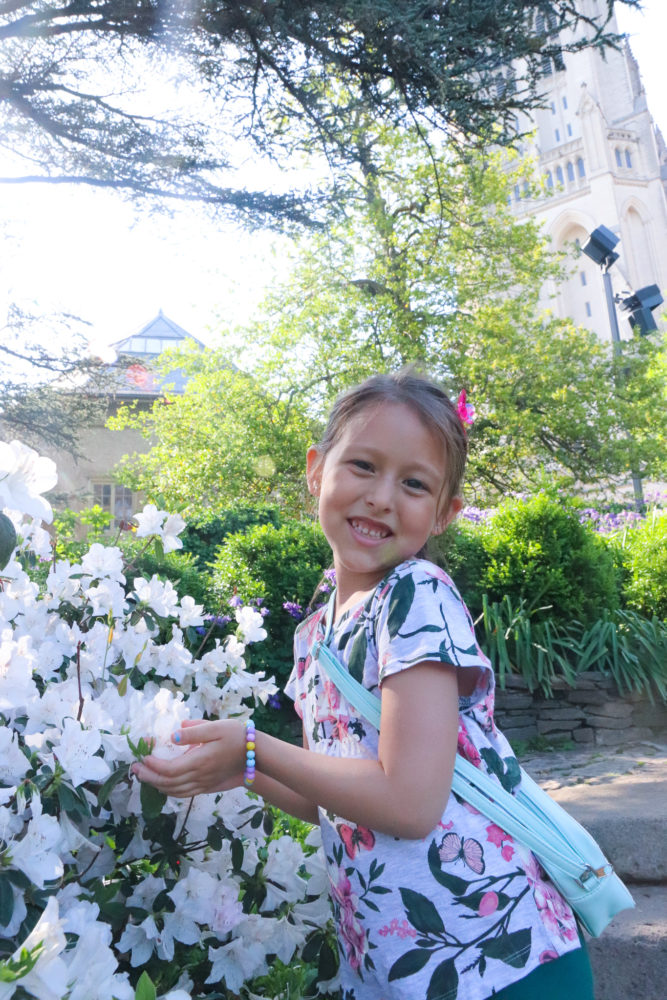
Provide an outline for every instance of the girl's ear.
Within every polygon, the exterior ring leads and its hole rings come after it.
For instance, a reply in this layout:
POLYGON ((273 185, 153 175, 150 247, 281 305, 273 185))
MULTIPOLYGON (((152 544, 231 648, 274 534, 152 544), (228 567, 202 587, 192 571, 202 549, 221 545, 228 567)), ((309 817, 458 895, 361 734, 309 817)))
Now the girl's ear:
POLYGON ((443 533, 450 523, 457 517, 463 506, 462 497, 456 496, 451 500, 446 512, 441 515, 436 523, 432 535, 438 535, 443 533))
POLYGON ((312 446, 307 450, 306 467, 307 483, 310 494, 317 497, 319 495, 321 484, 321 476, 324 457, 316 446, 312 446))

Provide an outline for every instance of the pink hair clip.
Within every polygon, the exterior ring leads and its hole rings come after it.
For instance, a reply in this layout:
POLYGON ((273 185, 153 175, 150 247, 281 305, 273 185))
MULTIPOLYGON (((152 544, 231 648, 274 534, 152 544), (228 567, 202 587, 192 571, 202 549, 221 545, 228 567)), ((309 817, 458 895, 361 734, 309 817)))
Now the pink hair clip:
POLYGON ((457 405, 457 413, 465 429, 473 424, 475 417, 475 409, 473 405, 467 403, 466 392, 464 388, 461 392, 458 398, 457 405))

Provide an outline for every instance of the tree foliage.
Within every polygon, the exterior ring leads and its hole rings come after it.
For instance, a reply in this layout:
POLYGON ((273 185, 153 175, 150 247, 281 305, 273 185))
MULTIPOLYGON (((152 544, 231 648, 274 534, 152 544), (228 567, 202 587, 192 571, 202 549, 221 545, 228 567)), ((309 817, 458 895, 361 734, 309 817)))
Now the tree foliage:
POLYGON ((312 421, 307 414, 302 400, 296 399, 288 386, 274 395, 250 373, 231 366, 229 350, 207 351, 186 348, 163 355, 165 372, 177 366, 189 376, 184 394, 169 394, 155 403, 149 412, 123 406, 109 424, 114 430, 133 425, 155 444, 147 454, 127 456, 121 471, 123 482, 183 511, 190 520, 207 520, 235 504, 249 505, 276 504, 287 509, 302 508, 304 497, 305 452, 312 436, 312 421))
POLYGON ((32 314, 12 305, 9 310, 6 324, 0 331, 0 431, 7 439, 15 437, 25 443, 38 448, 46 446, 61 449, 79 458, 79 437, 81 432, 92 423, 102 424, 106 416, 106 394, 113 388, 115 375, 101 360, 91 356, 78 318, 65 314, 56 314, 46 317, 32 314), (50 332, 46 344, 45 328, 50 332))
POLYGON ((253 190, 243 166, 250 151, 264 153, 287 166, 298 142, 315 143, 333 164, 349 159, 349 150, 340 144, 340 126, 362 105, 393 126, 419 119, 424 126, 467 137, 490 135, 507 142, 516 132, 516 113, 536 106, 543 60, 586 45, 606 46, 619 40, 607 31, 613 0, 606 0, 593 18, 574 0, 419 0, 320 0, 316 3, 209 0, 138 0, 0 0, 0 113, 4 143, 17 160, 0 182, 85 183, 141 195, 196 200, 254 221, 310 219, 320 203, 317 192, 253 190), (345 96, 328 86, 333 78, 342 81, 345 96), (570 29, 584 27, 578 42, 570 29))

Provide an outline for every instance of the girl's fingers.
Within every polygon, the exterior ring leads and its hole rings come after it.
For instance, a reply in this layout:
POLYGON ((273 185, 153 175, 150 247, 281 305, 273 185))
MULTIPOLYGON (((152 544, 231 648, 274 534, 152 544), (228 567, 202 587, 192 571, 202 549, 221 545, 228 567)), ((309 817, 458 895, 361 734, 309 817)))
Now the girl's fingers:
POLYGON ((184 720, 180 729, 173 733, 171 738, 174 743, 179 746, 187 744, 199 744, 209 742, 218 738, 222 735, 224 722, 216 721, 192 720, 184 720))

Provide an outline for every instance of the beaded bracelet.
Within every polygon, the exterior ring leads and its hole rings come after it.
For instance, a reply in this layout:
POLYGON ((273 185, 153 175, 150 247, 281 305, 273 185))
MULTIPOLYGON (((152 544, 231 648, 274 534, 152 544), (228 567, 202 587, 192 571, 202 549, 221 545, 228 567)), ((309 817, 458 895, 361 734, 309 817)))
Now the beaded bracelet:
POLYGON ((247 719, 245 727, 245 740, 246 760, 244 776, 244 784, 249 787, 255 781, 255 725, 252 719, 247 719))

